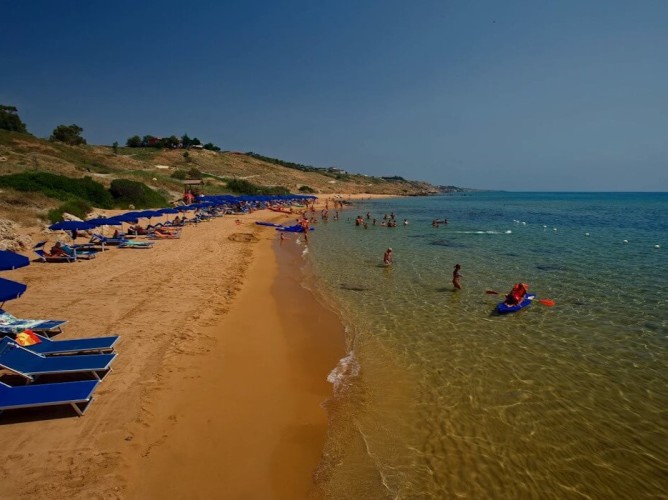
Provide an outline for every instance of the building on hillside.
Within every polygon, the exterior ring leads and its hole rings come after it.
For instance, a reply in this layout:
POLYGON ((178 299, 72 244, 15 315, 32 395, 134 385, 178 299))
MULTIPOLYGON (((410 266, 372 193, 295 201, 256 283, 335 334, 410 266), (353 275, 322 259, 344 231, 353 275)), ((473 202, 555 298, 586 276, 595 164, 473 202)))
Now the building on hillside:
POLYGON ((347 171, 344 170, 339 168, 333 167, 329 167, 328 169, 327 167, 327 171, 331 173, 342 174, 347 174, 347 171))

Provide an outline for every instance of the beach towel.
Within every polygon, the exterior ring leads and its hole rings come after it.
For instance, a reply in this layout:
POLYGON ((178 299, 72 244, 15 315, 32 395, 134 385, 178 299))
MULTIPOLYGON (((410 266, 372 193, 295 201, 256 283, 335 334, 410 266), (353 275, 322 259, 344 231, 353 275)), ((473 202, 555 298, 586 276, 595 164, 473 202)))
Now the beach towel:
POLYGON ((23 347, 28 346, 36 344, 41 342, 40 338, 30 329, 26 329, 16 335, 15 342, 23 347))

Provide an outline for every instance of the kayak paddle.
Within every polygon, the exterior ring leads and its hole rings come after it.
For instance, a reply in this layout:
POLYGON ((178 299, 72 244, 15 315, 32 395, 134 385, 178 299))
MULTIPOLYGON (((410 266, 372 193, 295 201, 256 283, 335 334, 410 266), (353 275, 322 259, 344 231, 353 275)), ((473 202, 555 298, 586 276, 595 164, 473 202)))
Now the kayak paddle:
MULTIPOLYGON (((556 305, 555 301, 554 301, 550 299, 532 299, 548 307, 552 307, 556 305)), ((501 294, 497 291, 489 289, 485 291, 486 294, 495 295, 501 294)))

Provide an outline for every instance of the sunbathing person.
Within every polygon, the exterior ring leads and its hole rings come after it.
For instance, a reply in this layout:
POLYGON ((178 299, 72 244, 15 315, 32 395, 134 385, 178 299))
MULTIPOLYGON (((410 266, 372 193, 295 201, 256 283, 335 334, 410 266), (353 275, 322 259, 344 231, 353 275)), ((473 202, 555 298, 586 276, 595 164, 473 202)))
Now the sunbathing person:
POLYGON ((149 237, 159 239, 175 239, 180 238, 180 231, 170 231, 163 228, 157 228, 149 234, 149 237))
POLYGON ((144 235, 148 234, 148 230, 139 225, 140 224, 135 224, 129 228, 129 233, 137 235, 144 235))
POLYGON ((67 257, 71 256, 61 247, 61 244, 58 240, 52 247, 48 256, 54 257, 63 256, 67 257))

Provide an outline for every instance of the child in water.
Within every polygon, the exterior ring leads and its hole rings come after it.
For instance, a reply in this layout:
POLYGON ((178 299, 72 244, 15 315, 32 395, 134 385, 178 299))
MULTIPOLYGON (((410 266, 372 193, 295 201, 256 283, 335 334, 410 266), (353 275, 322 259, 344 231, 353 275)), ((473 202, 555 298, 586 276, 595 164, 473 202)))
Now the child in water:
POLYGON ((455 289, 462 289, 461 285, 460 280, 463 276, 461 272, 460 273, 461 265, 457 264, 454 266, 452 282, 455 289))
POLYGON ((393 259, 392 248, 388 248, 385 252, 384 254, 383 261, 386 266, 392 265, 393 261, 393 259))

